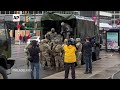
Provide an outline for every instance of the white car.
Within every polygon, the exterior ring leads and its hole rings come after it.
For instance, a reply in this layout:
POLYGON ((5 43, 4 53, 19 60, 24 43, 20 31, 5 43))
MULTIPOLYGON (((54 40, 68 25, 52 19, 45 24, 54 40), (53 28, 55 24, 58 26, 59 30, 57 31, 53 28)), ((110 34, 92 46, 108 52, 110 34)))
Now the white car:
POLYGON ((36 40, 39 44, 40 42, 40 36, 35 36, 31 37, 29 40, 28 38, 27 45, 30 44, 31 41, 36 40))

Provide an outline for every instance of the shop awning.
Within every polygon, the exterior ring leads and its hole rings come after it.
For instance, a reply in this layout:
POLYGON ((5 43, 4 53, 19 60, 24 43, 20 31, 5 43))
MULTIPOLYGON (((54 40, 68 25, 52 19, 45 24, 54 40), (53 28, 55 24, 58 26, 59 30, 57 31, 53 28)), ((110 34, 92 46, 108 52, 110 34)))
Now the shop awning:
POLYGON ((101 28, 112 28, 112 26, 107 23, 100 23, 99 26, 101 28))

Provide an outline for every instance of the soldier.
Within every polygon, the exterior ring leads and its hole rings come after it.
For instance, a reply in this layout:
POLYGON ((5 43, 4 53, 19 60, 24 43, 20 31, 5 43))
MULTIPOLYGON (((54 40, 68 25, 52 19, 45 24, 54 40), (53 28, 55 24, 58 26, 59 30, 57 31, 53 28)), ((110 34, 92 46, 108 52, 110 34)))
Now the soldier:
MULTIPOLYGON (((51 65, 54 69, 55 66, 55 59, 53 53, 50 53, 50 57, 51 65)), ((52 52, 53 46, 55 45, 55 41, 54 43, 55 40, 51 40, 53 41, 49 42, 49 45, 52 52)))
POLYGON ((66 39, 65 38, 64 43, 62 46, 62 47, 68 43, 68 39, 66 39))
POLYGON ((28 49, 32 47, 32 44, 31 43, 29 44, 25 47, 24 51, 26 54, 26 60, 27 66, 29 69, 29 59, 28 61, 29 54, 28 49))
POLYGON ((64 40, 65 39, 69 39, 72 31, 71 26, 69 24, 62 22, 61 25, 61 34, 63 38, 63 42, 64 40))
POLYGON ((51 53, 50 46, 48 45, 48 41, 49 40, 45 39, 43 40, 43 44, 40 44, 41 55, 42 59, 41 61, 42 65, 43 68, 46 69, 46 62, 49 69, 50 67, 51 69, 50 57, 49 53, 51 53))
POLYGON ((45 35, 46 39, 49 39, 47 40, 52 41, 57 35, 57 33, 56 33, 54 28, 51 28, 51 31, 49 32, 45 35))
POLYGON ((58 38, 57 40, 56 38, 55 43, 52 50, 53 53, 55 58, 55 64, 57 72, 59 70, 61 69, 59 68, 63 69, 63 65, 62 52, 62 48, 61 43, 60 45, 58 38))
POLYGON ((76 38, 76 42, 77 54, 77 62, 78 68, 81 64, 81 56, 82 44, 80 42, 80 38, 76 38))

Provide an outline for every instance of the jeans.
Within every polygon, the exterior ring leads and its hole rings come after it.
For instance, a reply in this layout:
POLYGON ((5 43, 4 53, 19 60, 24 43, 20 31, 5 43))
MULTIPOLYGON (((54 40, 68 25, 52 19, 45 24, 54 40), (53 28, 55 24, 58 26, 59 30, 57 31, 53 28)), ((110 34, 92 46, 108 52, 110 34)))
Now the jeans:
POLYGON ((40 64, 38 63, 31 63, 31 79, 35 79, 34 71, 35 73, 34 69, 36 69, 36 79, 39 79, 40 77, 40 64))
POLYGON ((71 73, 72 79, 75 79, 75 63, 65 63, 65 79, 68 79, 69 72, 70 66, 71 68, 71 73))
POLYGON ((87 71, 92 72, 92 56, 91 55, 89 56, 84 56, 84 60, 86 65, 86 72, 89 72, 87 71))

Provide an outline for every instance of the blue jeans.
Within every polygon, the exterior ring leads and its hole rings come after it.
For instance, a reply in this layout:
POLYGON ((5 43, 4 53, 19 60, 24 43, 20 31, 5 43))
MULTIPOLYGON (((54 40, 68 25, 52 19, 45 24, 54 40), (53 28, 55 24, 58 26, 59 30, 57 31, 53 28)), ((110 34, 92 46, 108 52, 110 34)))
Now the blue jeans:
POLYGON ((36 68, 36 79, 39 79, 40 77, 40 64, 38 63, 31 63, 31 79, 35 79, 34 71, 36 68))
POLYGON ((87 71, 92 72, 92 56, 91 55, 89 56, 84 56, 84 60, 86 65, 86 72, 89 72, 87 71))

